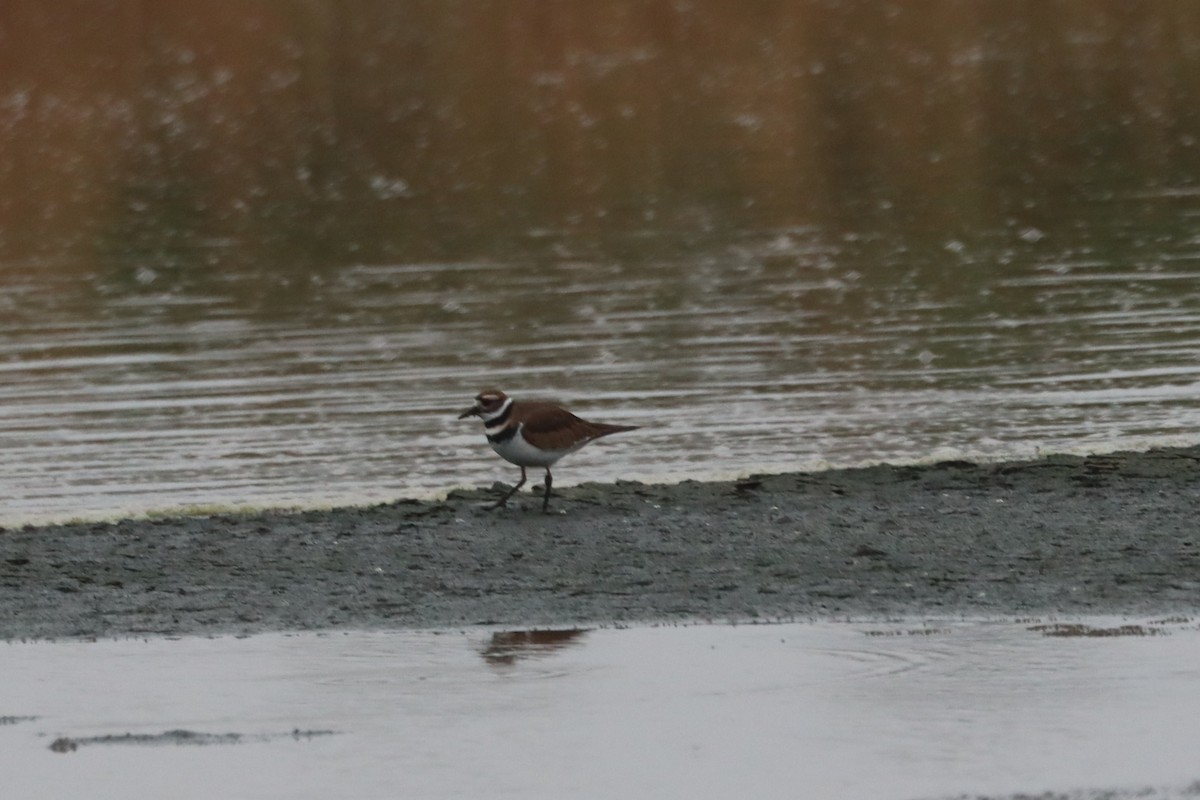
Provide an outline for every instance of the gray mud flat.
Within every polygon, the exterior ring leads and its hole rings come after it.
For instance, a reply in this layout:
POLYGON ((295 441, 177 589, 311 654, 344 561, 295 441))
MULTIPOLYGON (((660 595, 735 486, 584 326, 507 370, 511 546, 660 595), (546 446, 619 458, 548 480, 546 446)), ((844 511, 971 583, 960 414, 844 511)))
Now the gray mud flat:
POLYGON ((665 620, 761 620, 912 615, 1027 615, 1111 613, 1189 613, 1200 609, 1200 447, 983 465, 961 462, 764 476, 723 483, 582 485, 557 491, 549 516, 540 513, 540 497, 524 493, 507 509, 485 511, 491 491, 456 492, 442 502, 403 501, 365 508, 63 525, 0 530, 0 639, 238 633, 336 628, 435 627, 483 623, 527 627, 665 620))

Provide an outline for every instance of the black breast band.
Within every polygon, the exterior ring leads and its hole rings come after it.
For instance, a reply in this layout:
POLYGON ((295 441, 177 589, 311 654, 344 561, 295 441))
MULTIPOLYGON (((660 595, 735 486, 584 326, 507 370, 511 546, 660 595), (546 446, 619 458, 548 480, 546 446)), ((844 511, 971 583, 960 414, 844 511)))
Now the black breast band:
POLYGON ((517 432, 517 428, 515 426, 506 428, 495 434, 487 434, 487 438, 488 442, 493 444, 506 442, 512 438, 517 432))

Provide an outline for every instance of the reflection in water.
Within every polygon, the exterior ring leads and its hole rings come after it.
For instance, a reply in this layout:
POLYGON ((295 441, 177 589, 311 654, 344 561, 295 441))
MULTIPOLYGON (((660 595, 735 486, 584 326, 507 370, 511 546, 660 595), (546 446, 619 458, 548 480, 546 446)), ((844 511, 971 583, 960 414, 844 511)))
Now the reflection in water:
POLYGON ((493 633, 482 653, 484 660, 490 664, 498 666, 509 666, 515 664, 518 660, 549 655, 569 646, 579 644, 589 629, 576 629, 505 631, 493 633))
MULTIPOLYGON (((1020 623, 937 621, 925 629, 912 620, 900 623, 658 627, 591 631, 586 646, 556 649, 552 669, 497 669, 462 640, 490 641, 490 631, 468 630, 457 636, 404 631, 16 644, 6 645, 0 671, 12 712, 41 714, 38 720, 0 727, 0 764, 7 797, 210 797, 214 773, 222 775, 222 796, 245 798, 536 798, 821 798, 1077 798, 1081 800, 1196 797, 1195 743, 1200 735, 1200 635, 1194 622, 1146 623, 1171 635, 1048 638, 1020 623), (83 744, 222 744, 187 751, 83 744), (64 758, 46 750, 54 741, 79 751, 64 758)), ((1085 618, 1080 625, 1106 630, 1126 621, 1085 618)))
POLYGON ((86 17, 61 4, 8 0, 0 29, 7 64, 0 88, 1 253, 13 260, 39 256, 117 267, 149 257, 222 273, 226 248, 281 269, 304 263, 495 256, 502 242, 526 251, 531 239, 566 230, 586 240, 621 232, 670 229, 698 233, 805 224, 839 231, 917 226, 955 239, 1005 220, 1043 228, 1080 201, 1193 188, 1200 169, 1200 13, 1186 0, 1135 9, 1122 0, 1050 5, 944 0, 922 3, 809 0, 748 9, 724 3, 612 2, 585 6, 520 2, 295 2, 267 0, 231 13, 221 4, 126 4, 119 13, 86 17))
POLYGON ((1038 449, 1099 449, 1196 438, 1200 373, 1200 13, 1191 2, 1053 4, 815 1, 747 8, 725 3, 295 2, 267 0, 231 13, 221 4, 119 4, 120 13, 82 16, 63 4, 10 0, 0 17, 0 522, 170 508, 372 501, 478 481, 488 471, 489 450, 453 425, 451 412, 485 384, 558 395, 589 414, 642 425, 636 446, 582 453, 562 479, 660 478, 936 457, 1032 454, 1038 449))

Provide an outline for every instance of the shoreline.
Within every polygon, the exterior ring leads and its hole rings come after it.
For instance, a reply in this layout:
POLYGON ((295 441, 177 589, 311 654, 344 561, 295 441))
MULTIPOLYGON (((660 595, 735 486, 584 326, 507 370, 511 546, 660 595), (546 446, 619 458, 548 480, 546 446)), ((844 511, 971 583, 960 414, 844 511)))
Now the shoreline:
POLYGON ((0 639, 242 634, 337 629, 434 628, 484 624, 529 627, 697 621, 740 622, 854 618, 1193 613, 1200 605, 1200 446, 1086 456, 1049 455, 1035 460, 979 463, 952 461, 912 466, 883 465, 710 482, 584 484, 556 490, 549 515, 540 514, 540 495, 523 493, 495 513, 480 507, 495 495, 485 490, 454 490, 443 500, 403 500, 367 507, 73 523, 0 529, 0 639))

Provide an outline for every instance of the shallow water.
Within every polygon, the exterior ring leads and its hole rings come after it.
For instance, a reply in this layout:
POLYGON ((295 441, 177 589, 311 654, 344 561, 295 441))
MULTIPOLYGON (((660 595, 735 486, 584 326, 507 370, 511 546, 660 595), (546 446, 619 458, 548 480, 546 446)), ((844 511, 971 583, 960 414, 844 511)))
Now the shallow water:
POLYGON ((799 2, 748 15, 721 4, 606 4, 585 10, 523 4, 311 3, 264 2, 232 21, 214 6, 179 12, 140 6, 94 21, 30 0, 15 0, 0 39, 15 68, 0 98, 0 524, 176 509, 369 502, 516 477, 456 414, 483 385, 562 398, 584 416, 644 426, 572 456, 555 474, 558 485, 623 477, 659 480, 868 462, 1012 456, 1196 442, 1200 398, 1200 16, 1173 2, 1131 16, 1121 0, 1050 9, 1007 4, 799 2))
POLYGON ((245 798, 392 797, 754 797, 901 798, 1158 787, 1163 797, 1178 796, 1198 777, 1194 746, 1200 735, 1200 636, 1193 620, 1152 623, 1091 619, 1038 630, 1032 622, 819 623, 737 627, 707 626, 542 633, 489 631, 298 634, 209 639, 8 644, 0 667, 0 759, 9 793, 23 797, 208 797, 218 774, 223 795, 245 798), (241 735, 240 743, 212 743, 174 732, 241 735), (1132 624, 1121 636, 1052 636, 1046 634, 1109 630, 1132 624), (77 742, 75 749, 50 744, 64 738, 77 742))
POLYGON ((0 323, 0 425, 6 458, 0 459, 1 521, 129 513, 186 506, 217 507, 366 502, 516 478, 515 470, 490 453, 475 422, 454 419, 481 385, 561 397, 584 416, 644 427, 573 455, 555 471, 560 484, 625 477, 655 480, 886 461, 1033 455, 1040 451, 1089 451, 1194 441, 1200 426, 1200 284, 1194 275, 1199 246, 1176 242, 1166 264, 1163 243, 1118 257, 1075 256, 1022 244, 1019 233, 967 253, 886 255, 897 245, 879 241, 835 241, 811 231, 783 231, 707 252, 669 260, 563 262, 536 269, 518 261, 357 266, 289 278, 313 284, 268 314, 244 307, 241 299, 280 279, 255 272, 194 286, 165 274, 133 290, 98 274, 64 280, 32 271, 10 285, 28 298, 0 323), (1007 251, 1012 263, 961 282, 958 261, 987 262, 1007 251), (530 310, 527 291, 555 296, 554 307, 530 310))

